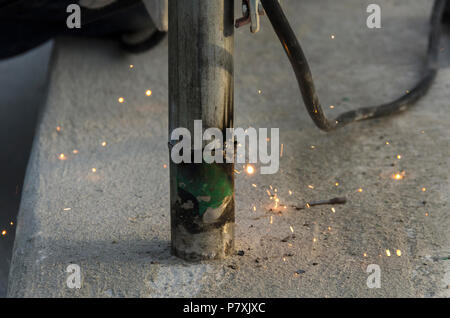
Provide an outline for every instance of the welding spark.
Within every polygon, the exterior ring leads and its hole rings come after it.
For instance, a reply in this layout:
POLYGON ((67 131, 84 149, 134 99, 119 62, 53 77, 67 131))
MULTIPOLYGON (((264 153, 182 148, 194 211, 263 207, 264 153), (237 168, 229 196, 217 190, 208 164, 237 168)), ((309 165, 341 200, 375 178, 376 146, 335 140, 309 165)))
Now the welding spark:
POLYGON ((73 152, 73 154, 77 154, 80 152, 76 149, 74 149, 73 152))
POLYGON ((393 174, 391 177, 392 179, 397 180, 403 180, 405 176, 405 172, 403 171, 404 172, 393 174))
POLYGON ((107 145, 107 142, 105 141, 104 141, 100 144, 104 147, 108 146, 107 145))
POLYGON ((97 170, 96 168, 92 168, 91 170, 94 174, 95 172, 96 174, 97 170))
POLYGON ((401 250, 397 250, 396 253, 396 255, 400 257, 401 255, 402 257, 402 253, 401 250))
POLYGON ((67 158, 64 153, 61 153, 58 157, 58 159, 62 161, 67 160, 67 158))
POLYGON ((249 165, 247 165, 246 170, 247 174, 249 175, 253 175, 255 172, 255 168, 253 166, 249 165))
POLYGON ((152 95, 152 91, 151 90, 147 90, 146 93, 147 96, 151 96, 152 95))
POLYGON ((119 97, 118 100, 119 103, 124 103, 124 101, 125 101, 123 97, 119 97))
POLYGON ((386 250, 386 254, 389 258, 391 255, 391 253, 389 249, 386 250))
POLYGON ((6 230, 2 230, 1 234, 3 235, 1 236, 6 236, 7 232, 6 230))

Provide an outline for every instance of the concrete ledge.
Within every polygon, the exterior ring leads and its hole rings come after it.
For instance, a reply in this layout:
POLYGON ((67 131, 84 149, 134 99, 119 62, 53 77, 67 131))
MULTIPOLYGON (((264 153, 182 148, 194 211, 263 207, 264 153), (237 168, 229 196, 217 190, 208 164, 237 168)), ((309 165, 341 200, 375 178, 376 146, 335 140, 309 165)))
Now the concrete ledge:
MULTIPOLYGON (((448 266, 450 220, 448 216, 450 116, 448 112, 450 69, 443 69, 429 95, 410 112, 388 119, 354 125, 332 134, 323 134, 314 127, 303 108, 292 71, 269 24, 264 20, 262 33, 253 36, 245 28, 238 31, 236 53, 236 125, 240 127, 279 127, 284 150, 280 172, 273 176, 237 176, 237 249, 245 252, 244 256, 235 256, 223 262, 186 263, 169 255, 169 189, 167 137, 167 41, 149 53, 137 56, 124 55, 113 44, 85 40, 59 39, 56 44, 48 102, 41 118, 26 178, 9 281, 8 297, 194 297, 198 296, 231 297, 368 297, 449 296, 444 279, 448 266), (336 214, 327 206, 297 211, 308 201, 335 197, 348 196, 349 204, 335 207, 336 214), (264 192, 271 186, 277 189, 281 199, 289 208, 280 215, 269 212, 271 202, 264 192), (382 268, 382 289, 368 289, 366 268, 375 262, 382 268), (81 265, 82 289, 68 289, 66 268, 70 264, 81 265), (391 173, 404 170, 407 176, 401 181, 391 180, 391 173), (151 98, 145 95, 147 88, 153 91, 151 98), (396 249, 402 250, 402 257, 395 256, 396 249), (385 256, 386 249, 392 251, 393 257, 385 256), (62 152, 67 160, 58 160, 62 152)), ((310 59, 324 105, 336 105, 329 115, 362 105, 375 104, 397 97, 416 82, 425 53, 428 16, 432 4, 417 0, 394 5, 389 1, 380 1, 383 9, 383 30, 370 30, 365 27, 367 1, 285 1, 294 28, 301 38, 310 59)))

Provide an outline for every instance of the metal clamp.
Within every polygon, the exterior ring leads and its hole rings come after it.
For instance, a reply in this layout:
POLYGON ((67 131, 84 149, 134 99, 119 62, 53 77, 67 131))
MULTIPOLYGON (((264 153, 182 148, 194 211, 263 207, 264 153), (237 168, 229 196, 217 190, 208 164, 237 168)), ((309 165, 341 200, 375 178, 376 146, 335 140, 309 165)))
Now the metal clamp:
POLYGON ((265 15, 265 13, 260 0, 243 0, 242 5, 243 17, 236 20, 235 27, 238 28, 251 23, 250 29, 252 33, 257 33, 260 29, 260 16, 265 15))

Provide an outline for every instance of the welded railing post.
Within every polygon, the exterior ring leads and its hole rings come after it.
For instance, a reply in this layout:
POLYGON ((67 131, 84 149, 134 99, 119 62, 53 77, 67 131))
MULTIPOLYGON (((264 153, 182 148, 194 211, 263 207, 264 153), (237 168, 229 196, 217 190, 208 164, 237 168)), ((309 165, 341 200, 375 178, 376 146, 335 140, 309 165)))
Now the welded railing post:
MULTIPOLYGON (((188 128, 193 140, 195 135, 194 120, 201 120, 203 132, 209 128, 217 128, 221 130, 225 139, 225 130, 233 126, 234 87, 233 70, 234 36, 234 0, 169 0, 169 137, 176 128, 188 128)), ((234 165, 225 163, 185 163, 175 164, 171 159, 170 172, 171 219, 171 232, 172 254, 187 260, 221 259, 234 252, 234 165)), ((172 148, 178 142, 171 139, 169 144, 172 148)))

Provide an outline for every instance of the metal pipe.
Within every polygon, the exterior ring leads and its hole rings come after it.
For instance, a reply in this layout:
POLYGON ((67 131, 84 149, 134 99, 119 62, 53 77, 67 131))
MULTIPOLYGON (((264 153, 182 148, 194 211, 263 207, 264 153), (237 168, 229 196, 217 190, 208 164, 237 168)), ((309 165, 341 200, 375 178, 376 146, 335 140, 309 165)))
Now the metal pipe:
MULTIPOLYGON (((225 134, 225 129, 233 127, 234 85, 233 71, 234 35, 234 0, 169 0, 169 137, 176 128, 187 128, 193 137, 195 135, 194 120, 201 120, 203 130, 210 128, 218 128, 225 134)), ((170 171, 171 237, 172 253, 181 258, 193 261, 209 259, 222 259, 234 252, 234 164, 218 163, 184 163, 176 164, 171 160, 170 171)), ((173 145, 178 141, 170 140, 168 145, 173 145)))

